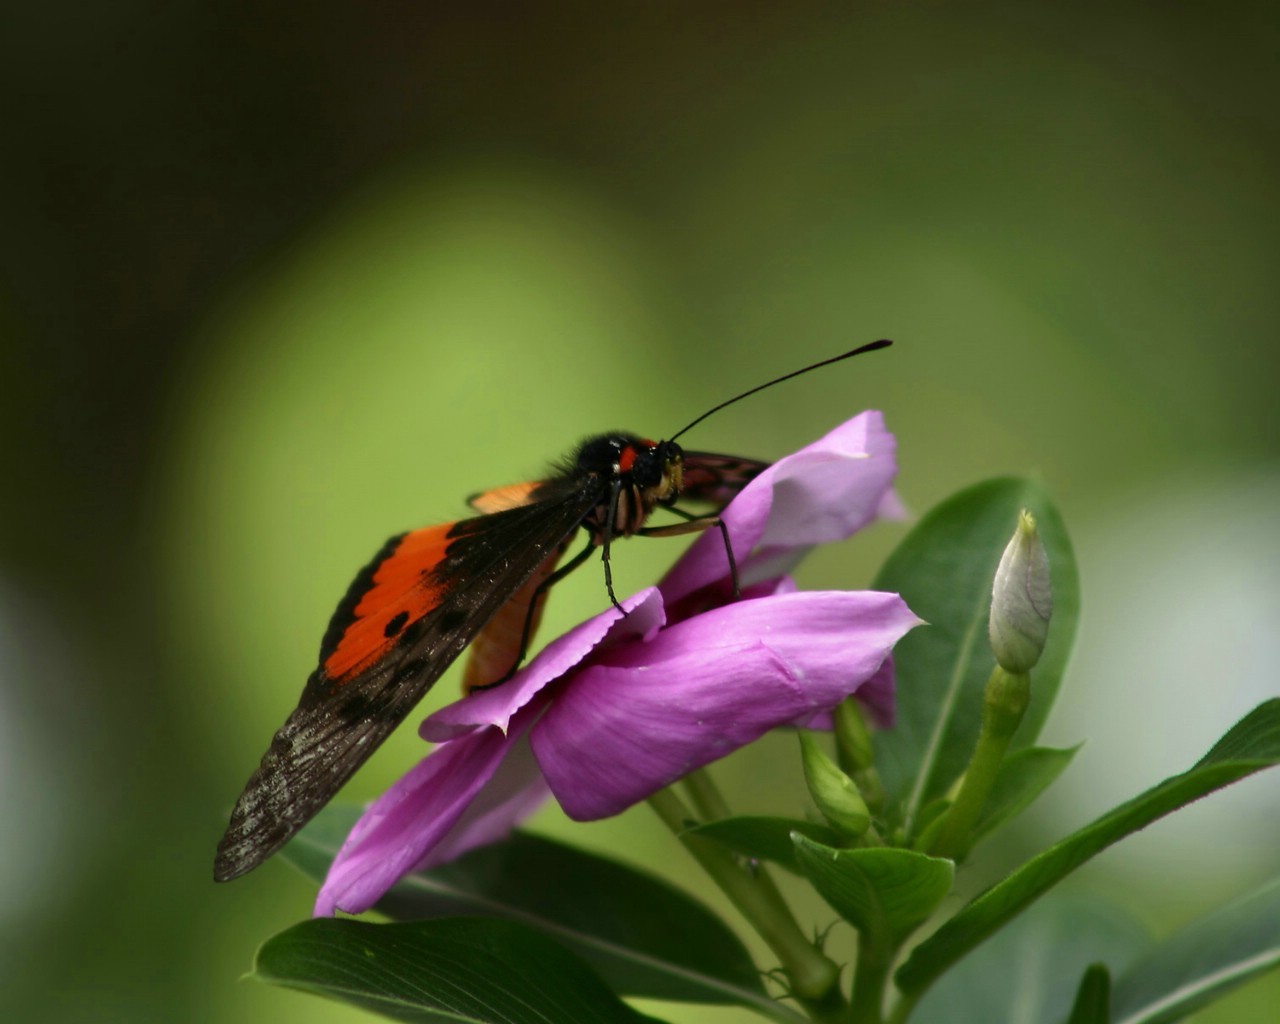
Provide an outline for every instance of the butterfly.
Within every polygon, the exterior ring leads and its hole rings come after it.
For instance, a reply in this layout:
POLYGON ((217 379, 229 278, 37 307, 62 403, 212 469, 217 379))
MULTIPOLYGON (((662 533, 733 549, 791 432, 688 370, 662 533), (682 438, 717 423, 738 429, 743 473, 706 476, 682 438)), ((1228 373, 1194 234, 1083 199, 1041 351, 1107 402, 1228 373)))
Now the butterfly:
POLYGON ((758 460, 682 449, 675 439, 727 405, 802 373, 891 344, 883 339, 768 382, 716 405, 664 442, 619 432, 589 438, 548 478, 490 489, 467 499, 478 515, 393 536, 357 575, 338 606, 321 641, 319 663, 306 682, 297 706, 276 734, 236 804, 216 856, 214 878, 223 882, 259 866, 316 815, 393 731, 466 648, 472 649, 462 685, 469 691, 499 684, 512 675, 523 659, 550 587, 601 549, 609 598, 619 608, 610 570, 611 544, 617 538, 679 534, 715 527, 721 531, 736 592, 736 572, 727 528, 718 511, 769 464, 758 460), (587 544, 564 565, 558 565, 580 529, 587 534, 587 544), (679 518, 675 523, 649 527, 649 516, 663 507, 679 518), (697 515, 675 505, 682 499, 713 506, 717 513, 697 515))

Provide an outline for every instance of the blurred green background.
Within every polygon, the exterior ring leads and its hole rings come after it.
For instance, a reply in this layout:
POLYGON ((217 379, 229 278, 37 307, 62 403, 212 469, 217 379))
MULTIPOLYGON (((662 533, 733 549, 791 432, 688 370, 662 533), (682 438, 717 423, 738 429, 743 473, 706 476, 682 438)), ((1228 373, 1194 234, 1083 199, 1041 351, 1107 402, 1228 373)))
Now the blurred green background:
MULTIPOLYGON (((987 862, 1008 864, 1196 758, 1245 710, 1276 691, 1280 579, 1277 365, 1280 250, 1280 13, 1274 5, 970 4, 459 5, 122 2, 8 6, 0 30, 5 155, 0 163, 0 373, 4 487, 0 601, 0 1016, 12 1021, 351 1021, 357 1012, 239 981, 260 939, 309 913, 312 888, 278 862, 226 887, 211 883, 212 854, 232 801, 308 675, 325 621, 352 574, 390 533, 457 515, 463 494, 534 473, 584 434, 617 427, 663 436, 736 390, 882 335, 898 346, 760 396, 701 425, 689 444, 766 458, 794 449, 865 406, 883 409, 901 441, 901 494, 918 513, 962 485, 996 473, 1039 473, 1058 498, 1079 549, 1086 607, 1078 656, 1046 735, 1051 743, 1088 742, 1069 775, 987 862)), ((1123 899, 1155 934, 1166 932, 1280 868, 1280 788, 1265 774, 1154 828, 1081 871, 1072 891, 1123 899)), ((585 827, 547 810, 536 827, 690 881, 689 864, 643 808, 585 827)), ((798 793, 790 738, 730 760, 718 773, 740 808, 785 811, 798 793)), ((808 586, 863 586, 906 527, 892 523, 811 561, 801 579, 808 586)), ((406 729, 352 783, 349 796, 372 797, 422 753, 406 729)), ((558 590, 547 625, 553 631, 601 607, 599 573, 584 570, 558 590)), ((681 542, 629 543, 615 560, 622 591, 653 580, 681 542)), ((1197 1018, 1216 1023, 1270 1020, 1280 989, 1269 979, 1197 1018)), ((695 1011, 680 1020, 741 1021, 734 1011, 695 1011)))

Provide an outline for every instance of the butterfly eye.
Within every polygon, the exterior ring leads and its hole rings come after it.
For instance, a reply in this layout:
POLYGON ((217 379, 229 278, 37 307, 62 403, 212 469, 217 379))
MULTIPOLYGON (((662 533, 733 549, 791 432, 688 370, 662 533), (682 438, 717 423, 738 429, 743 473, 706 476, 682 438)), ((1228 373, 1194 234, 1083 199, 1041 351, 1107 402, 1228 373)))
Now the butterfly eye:
POLYGON ((665 461, 658 450, 654 449, 637 451, 631 469, 632 479, 635 485, 642 488, 650 488, 660 483, 664 475, 665 469, 665 461))

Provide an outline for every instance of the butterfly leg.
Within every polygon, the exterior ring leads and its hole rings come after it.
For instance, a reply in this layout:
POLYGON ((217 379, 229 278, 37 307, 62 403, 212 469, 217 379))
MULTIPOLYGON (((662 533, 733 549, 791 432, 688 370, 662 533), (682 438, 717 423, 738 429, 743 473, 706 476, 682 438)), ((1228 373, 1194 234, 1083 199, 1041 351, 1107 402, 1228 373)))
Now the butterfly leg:
POLYGON ((675 536, 702 531, 714 527, 720 531, 724 545, 733 587, 733 600, 739 600, 741 593, 736 562, 729 535, 727 525, 719 515, 698 515, 687 512, 675 506, 666 506, 667 510, 682 518, 684 522, 653 527, 645 527, 636 532, 647 537, 675 536))
POLYGON ((601 541, 606 587, 611 603, 626 617, 628 613, 622 607, 617 598, 613 587, 610 556, 614 525, 617 521, 617 512, 621 489, 620 481, 615 479, 612 485, 607 517, 604 524, 601 541))

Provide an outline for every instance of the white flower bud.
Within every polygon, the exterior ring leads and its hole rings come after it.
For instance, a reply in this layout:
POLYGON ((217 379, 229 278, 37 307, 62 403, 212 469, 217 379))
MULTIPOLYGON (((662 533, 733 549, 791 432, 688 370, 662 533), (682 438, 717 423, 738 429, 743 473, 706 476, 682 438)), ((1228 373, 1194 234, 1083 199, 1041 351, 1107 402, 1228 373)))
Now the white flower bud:
POLYGON ((1046 641, 1053 605, 1048 558, 1031 513, 1023 509, 1015 533, 1004 552, 995 575, 989 624, 990 642, 999 665, 1010 673, 1027 673, 1040 658, 1046 641))

